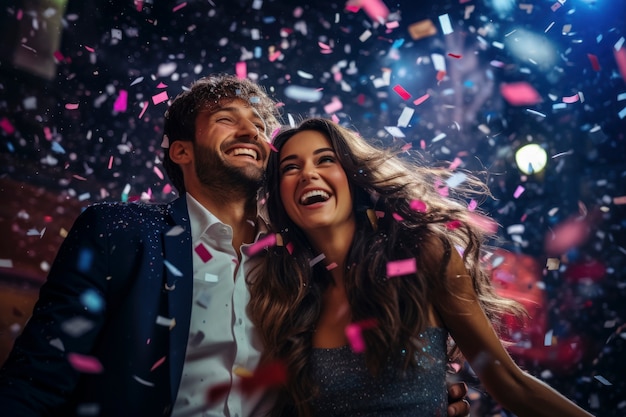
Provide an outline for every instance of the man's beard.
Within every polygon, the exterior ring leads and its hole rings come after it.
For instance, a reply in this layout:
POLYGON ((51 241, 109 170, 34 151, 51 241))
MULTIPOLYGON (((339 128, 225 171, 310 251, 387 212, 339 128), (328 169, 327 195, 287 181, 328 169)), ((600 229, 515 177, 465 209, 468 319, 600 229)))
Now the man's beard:
POLYGON ((194 142, 194 152, 196 160, 195 168, 197 177, 202 184, 216 190, 222 190, 230 192, 242 192, 249 196, 255 195, 262 184, 264 176, 264 169, 252 165, 244 167, 228 165, 213 149, 199 145, 194 142))

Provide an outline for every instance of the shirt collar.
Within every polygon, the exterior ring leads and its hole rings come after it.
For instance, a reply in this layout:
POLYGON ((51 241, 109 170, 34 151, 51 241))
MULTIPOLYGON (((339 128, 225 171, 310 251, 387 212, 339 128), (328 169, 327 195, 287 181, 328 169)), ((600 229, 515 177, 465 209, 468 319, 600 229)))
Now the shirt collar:
MULTIPOLYGON (((190 220, 191 233, 193 241, 197 241, 212 225, 221 224, 230 228, 231 226, 223 223, 214 215, 194 198, 191 194, 186 193, 186 197, 190 220)), ((269 227, 265 219, 261 216, 257 216, 256 221, 256 233, 254 241, 256 242, 259 238, 268 233, 269 227)))

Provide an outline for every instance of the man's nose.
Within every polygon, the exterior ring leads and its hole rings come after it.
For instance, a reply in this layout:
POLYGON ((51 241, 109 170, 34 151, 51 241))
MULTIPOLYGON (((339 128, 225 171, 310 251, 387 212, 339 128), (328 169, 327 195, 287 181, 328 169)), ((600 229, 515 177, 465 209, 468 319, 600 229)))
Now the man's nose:
POLYGON ((242 136, 246 136, 252 138, 250 139, 258 140, 261 133, 259 128, 255 124, 255 123, 251 121, 246 119, 242 119, 239 124, 239 129, 242 134, 242 136))

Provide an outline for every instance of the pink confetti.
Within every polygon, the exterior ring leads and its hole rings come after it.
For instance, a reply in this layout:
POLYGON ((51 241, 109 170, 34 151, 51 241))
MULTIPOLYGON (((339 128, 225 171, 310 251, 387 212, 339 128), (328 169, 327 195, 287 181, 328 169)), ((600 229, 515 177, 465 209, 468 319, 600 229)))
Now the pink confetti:
POLYGON ((486 216, 475 213, 468 213, 469 217, 469 222, 483 231, 490 234, 495 234, 498 230, 498 223, 494 220, 486 216))
POLYGON ((85 47, 84 45, 85 49, 92 53, 95 52, 95 49, 91 47, 85 45, 85 47))
POLYGON ((161 191, 165 194, 167 194, 171 193, 172 189, 172 186, 170 184, 166 184, 163 188, 163 191, 161 191))
POLYGON ((351 348, 354 353, 361 353, 365 351, 366 347, 365 341, 362 336, 362 330, 370 328, 376 326, 376 321, 372 319, 348 324, 345 329, 345 333, 348 340, 350 344, 351 348))
POLYGON ((449 195, 449 191, 448 187, 444 184, 442 182, 439 178, 435 182, 434 186, 438 194, 444 197, 446 197, 449 195))
POLYGON ((246 252, 249 256, 253 256, 262 251, 266 248, 276 245, 277 241, 276 234, 272 233, 265 236, 247 248, 246 252))
POLYGON ((397 21, 393 21, 391 22, 387 22, 386 25, 385 25, 388 30, 391 29, 395 29, 399 27, 399 22, 397 21))
POLYGON ((626 48, 623 48, 623 47, 618 50, 613 50, 615 60, 619 69, 620 74, 623 80, 626 81, 626 48))
POLYGON ((331 270, 336 268, 338 267, 337 263, 333 262, 329 264, 326 267, 327 270, 331 270))
POLYGON ((276 51, 271 54, 270 53, 269 60, 270 62, 274 62, 275 61, 281 57, 282 53, 281 51, 276 51))
POLYGON ((168 86, 162 82, 160 82, 156 87, 160 89, 165 88, 168 86))
POLYGON ((451 171, 456 169, 457 168, 461 165, 462 161, 460 158, 456 157, 450 165, 449 168, 451 171))
POLYGON ((44 126, 43 130, 44 132, 44 137, 47 139, 45 140, 51 141, 52 139, 52 133, 49 127, 48 126, 44 126))
POLYGON ((113 106, 113 110, 117 112, 126 112, 127 108, 128 91, 124 90, 120 90, 117 98, 113 106))
POLYGON ((588 237, 590 233, 590 229, 588 223, 577 218, 571 218, 556 226, 552 233, 547 233, 545 240, 545 248, 547 253, 553 255, 561 254, 583 243, 588 237))
POLYGON ((159 179, 163 180, 164 178, 164 176, 160 169, 156 166, 154 166, 153 170, 155 174, 156 174, 159 179))
POLYGON ((340 121, 339 117, 335 114, 333 113, 331 117, 332 121, 336 123, 339 123, 340 121))
POLYGON ((478 206, 478 204, 476 200, 472 199, 468 205, 468 210, 470 211, 474 211, 478 206))
POLYGON ((152 101, 155 105, 163 102, 168 100, 168 95, 166 91, 161 92, 153 96, 152 97, 152 101))
POLYGON ((112 166, 114 160, 114 157, 112 156, 110 156, 108 164, 108 168, 109 170, 113 167, 112 166))
POLYGON ((285 246, 289 254, 293 254, 294 247, 292 242, 288 242, 285 246))
POLYGON ((187 6, 187 2, 185 2, 175 6, 172 10, 174 12, 175 12, 187 6))
POLYGON ((199 243, 194 249, 194 250, 198 255, 203 262, 205 263, 212 259, 212 256, 209 250, 205 247, 203 243, 199 243))
POLYGON ((392 217, 397 221, 403 221, 404 219, 399 214, 394 212, 393 214, 392 212, 392 217))
POLYGON ((395 85, 393 88, 394 91, 404 100, 408 100, 411 96, 403 87, 399 85, 395 85))
POLYGON ((530 105, 538 104, 541 100, 539 93, 529 84, 525 82, 514 82, 516 83, 502 84, 500 90, 502 96, 508 103, 515 106, 530 105))
POLYGON ((579 101, 579 96, 578 94, 574 94, 576 95, 565 97, 563 97, 562 101, 565 103, 570 104, 574 103, 578 101, 579 101))
POLYGON ((63 55, 60 51, 55 51, 53 54, 54 58, 59 62, 63 62, 65 59, 63 55))
POLYGON ((156 369, 165 362, 166 359, 166 355, 155 362, 151 368, 150 371, 154 371, 156 369))
POLYGON ((366 14, 373 20, 377 22, 382 22, 387 19, 389 14, 389 10, 385 4, 382 0, 361 0, 360 5, 363 9, 366 14))
POLYGON ((336 97, 331 98, 331 102, 324 106, 324 110, 327 114, 331 114, 336 112, 342 109, 343 107, 343 103, 336 97))
POLYGON ((446 73, 447 72, 443 70, 439 70, 436 75, 436 78, 438 82, 442 81, 445 77, 446 73))
POLYGON ((65 106, 66 109, 70 110, 74 110, 79 108, 79 104, 77 103, 66 103, 65 106))
POLYGON ((146 101, 144 103, 143 101, 143 106, 142 110, 139 115, 138 118, 140 118, 140 120, 146 111, 148 107, 149 103, 150 102, 146 101))
POLYGON ((525 188, 523 186, 519 185, 518 186, 514 192, 513 196, 517 199, 525 190, 525 188))
POLYGON ((403 145, 401 149, 403 152, 407 152, 408 150, 412 148, 412 143, 408 143, 404 145, 403 145))
POLYGON ((591 62, 592 68, 595 71, 600 71, 601 67, 600 67, 598 59, 596 55, 592 54, 587 54, 587 56, 590 62, 591 62))
POLYGON ((626 204, 626 196, 622 196, 618 197, 614 197, 613 200, 613 204, 618 205, 622 205, 626 204))
POLYGON ((6 133, 10 135, 14 133, 15 129, 11 122, 5 117, 3 117, 0 121, 0 128, 2 128, 6 133))
POLYGON ((239 79, 243 79, 247 78, 247 63, 244 61, 240 61, 235 64, 236 74, 239 79))
POLYGON ((103 372, 103 367, 97 358, 76 353, 68 353, 68 360, 74 369, 80 372, 86 373, 97 374, 103 372))
POLYGON ((365 346, 366 348, 365 342, 362 336, 361 329, 357 324, 348 324, 345 329, 345 333, 347 337, 353 352, 357 353, 361 353, 365 351, 365 346))
POLYGON ((279 127, 277 127, 271 134, 270 136, 272 140, 273 140, 280 131, 282 129, 279 127))
POLYGON ((446 228, 450 230, 454 230, 459 228, 463 225, 462 224, 461 222, 457 220, 453 220, 453 221, 448 222, 445 224, 446 228))
POLYGON ((411 274, 416 272, 416 262, 415 258, 408 258, 408 259, 393 261, 388 262, 386 267, 387 273, 388 278, 405 275, 411 274))
POLYGON ((427 211, 427 204, 424 202, 420 200, 412 200, 410 203, 410 208, 415 211, 419 212, 424 213, 427 211))
POLYGON ((448 53, 447 55, 453 58, 459 59, 462 58, 462 55, 458 54, 448 53))
POLYGON ((318 42, 318 46, 323 50, 330 50, 332 49, 329 45, 322 42, 318 42))

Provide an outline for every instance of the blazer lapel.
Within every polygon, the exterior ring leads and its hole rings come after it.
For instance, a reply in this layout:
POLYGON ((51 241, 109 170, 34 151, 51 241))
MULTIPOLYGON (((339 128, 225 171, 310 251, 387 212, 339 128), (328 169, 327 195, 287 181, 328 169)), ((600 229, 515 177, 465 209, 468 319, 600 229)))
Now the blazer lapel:
POLYGON ((171 399, 173 407, 180 384, 188 340, 193 292, 193 272, 192 247, 189 215, 185 195, 168 204, 169 214, 173 220, 173 225, 169 230, 165 230, 163 238, 164 248, 165 289, 168 299, 168 312, 173 326, 170 331, 170 349, 169 354, 171 399))

